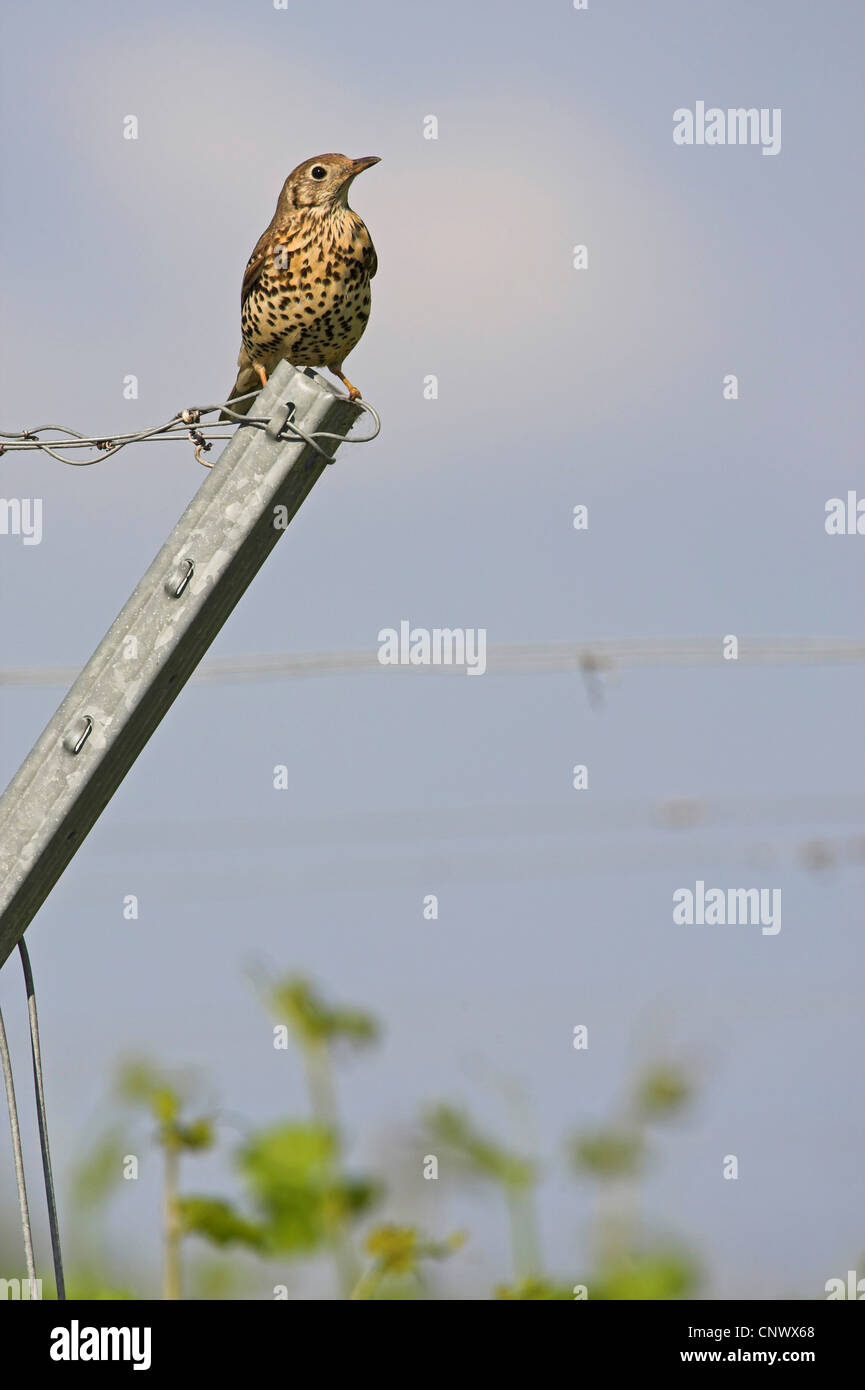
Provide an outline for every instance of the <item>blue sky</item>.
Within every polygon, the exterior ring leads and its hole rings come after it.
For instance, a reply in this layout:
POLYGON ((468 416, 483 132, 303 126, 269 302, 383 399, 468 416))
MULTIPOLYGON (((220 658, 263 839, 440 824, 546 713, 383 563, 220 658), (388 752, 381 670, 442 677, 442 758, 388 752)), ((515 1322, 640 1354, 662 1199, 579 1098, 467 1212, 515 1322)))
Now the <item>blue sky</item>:
MULTIPOLYGON (((7 330, 0 345, 0 423, 8 431, 50 420, 101 433, 159 423, 184 405, 222 399, 235 375, 242 268, 293 165, 325 149, 383 158, 351 191, 379 251, 370 327, 346 368, 385 422, 376 444, 340 454, 218 639, 218 654, 372 648, 386 625, 486 627, 490 643, 602 637, 861 635, 861 542, 824 534, 824 503, 860 485, 862 323, 861 24, 853 6, 660 3, 400 6, 390 0, 313 11, 238 3, 63 6, 51 3, 3 18, 0 269, 7 330), (672 111, 695 103, 782 108, 782 151, 675 146, 672 111), (574 504, 589 506, 589 531, 572 530, 574 504), (723 401, 721 380, 737 373, 740 399, 723 401), (572 269, 576 243, 589 246, 589 270, 572 269), (123 117, 138 116, 139 140, 122 140, 123 117), (139 400, 122 399, 126 374, 139 377, 139 400), (422 139, 425 115, 438 116, 439 140, 422 139), (439 377, 438 400, 422 397, 428 373, 439 377)), ((257 1121, 303 1103, 301 1074, 276 1053, 243 972, 256 958, 312 974, 330 994, 374 1008, 387 1025, 382 1051, 350 1067, 341 1096, 357 1161, 388 1157, 419 1106, 443 1095, 466 1103, 503 1136, 512 1122, 492 1074, 523 1088, 550 1175, 541 1200, 549 1265, 565 1274, 581 1262, 590 1204, 561 1178, 560 1136, 609 1115, 637 1061, 659 1049, 700 1063, 701 1096, 647 1180, 643 1210, 699 1248, 719 1296, 813 1296, 861 1256, 861 862, 861 675, 856 667, 758 669, 719 661, 717 668, 622 671, 594 709, 576 675, 493 675, 467 681, 422 671, 187 689, 32 926, 60 1178, 81 1146, 116 1055, 137 1050, 208 1071, 224 1106, 257 1121), (673 927, 671 893, 696 881, 783 889, 783 929, 673 927), (731 825, 673 833, 659 829, 651 808, 675 794, 732 804, 731 825), (818 837, 836 845, 836 863, 818 875, 803 865, 801 845, 818 837), (572 1025, 590 1024, 590 1052, 570 1049, 572 1025), (721 1156, 740 1155, 740 1181, 721 1182, 721 1156), (589 765, 590 791, 570 788, 574 763, 589 765), (439 922, 422 921, 421 899, 439 894, 439 922), (123 922, 122 898, 140 895, 140 921, 123 922), (274 764, 290 767, 290 790, 272 790, 274 764)), ((0 497, 42 497, 45 537, 37 548, 0 535, 2 667, 84 662, 203 478, 184 445, 145 445, 88 470, 21 453, 0 459, 0 497)), ((506 1251, 496 1211, 445 1183, 404 1198, 438 1232, 464 1217, 475 1236, 454 1285, 469 1297, 501 1274, 506 1251)), ((0 690, 0 784, 11 778, 63 692, 0 690)), ((115 1236, 155 1259, 153 1165, 115 1216, 115 1236)), ((20 985, 10 964, 0 995, 21 1044, 20 985)))

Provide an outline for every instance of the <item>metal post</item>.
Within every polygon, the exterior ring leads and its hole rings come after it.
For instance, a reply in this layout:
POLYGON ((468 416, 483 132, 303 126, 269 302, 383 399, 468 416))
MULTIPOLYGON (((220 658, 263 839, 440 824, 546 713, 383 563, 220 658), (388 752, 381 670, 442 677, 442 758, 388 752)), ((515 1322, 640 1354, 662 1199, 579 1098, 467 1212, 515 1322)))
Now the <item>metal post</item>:
MULTIPOLYGON (((327 430, 344 438, 361 411, 321 378, 281 362, 253 404, 250 414, 271 420, 267 428, 241 425, 0 800, 0 966, 5 961, 81 844, 326 466, 326 460, 309 444, 289 435, 279 437, 289 403, 295 408, 289 419, 306 435, 327 430)), ((326 441, 328 455, 339 441, 326 441)))

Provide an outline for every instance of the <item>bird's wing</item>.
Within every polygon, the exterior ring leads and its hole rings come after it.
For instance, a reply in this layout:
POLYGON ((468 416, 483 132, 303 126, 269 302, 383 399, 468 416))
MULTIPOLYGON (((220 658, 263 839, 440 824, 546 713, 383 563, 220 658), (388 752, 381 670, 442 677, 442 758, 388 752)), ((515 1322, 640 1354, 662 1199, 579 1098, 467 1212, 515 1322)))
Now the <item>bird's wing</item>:
POLYGON ((378 266, 377 255, 369 231, 360 217, 352 211, 351 240, 357 237, 360 247, 363 269, 370 280, 376 273, 378 266))
POLYGON ((268 227, 259 239, 250 257, 246 267, 242 284, 241 297, 241 306, 245 304, 247 298, 260 279, 270 243, 271 232, 272 228, 268 227))

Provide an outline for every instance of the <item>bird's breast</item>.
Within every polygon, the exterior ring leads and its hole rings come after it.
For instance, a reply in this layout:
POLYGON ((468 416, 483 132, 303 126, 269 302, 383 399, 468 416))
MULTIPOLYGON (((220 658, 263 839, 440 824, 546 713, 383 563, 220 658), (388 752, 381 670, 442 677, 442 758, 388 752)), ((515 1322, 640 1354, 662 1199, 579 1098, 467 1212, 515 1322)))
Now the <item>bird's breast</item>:
POLYGON ((370 312, 370 260, 372 244, 363 222, 347 208, 335 216, 276 229, 265 257, 261 275, 242 306, 242 327, 245 346, 255 360, 270 360, 281 355, 312 366, 340 359, 354 348, 363 332, 370 312))

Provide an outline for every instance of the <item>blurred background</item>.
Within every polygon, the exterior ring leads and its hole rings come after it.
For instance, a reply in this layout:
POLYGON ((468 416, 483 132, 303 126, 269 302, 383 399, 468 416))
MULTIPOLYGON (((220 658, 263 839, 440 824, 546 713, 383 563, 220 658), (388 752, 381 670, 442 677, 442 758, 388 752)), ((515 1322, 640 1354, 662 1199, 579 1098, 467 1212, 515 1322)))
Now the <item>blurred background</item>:
MULTIPOLYGON (((316 152, 382 156, 351 192, 379 251, 370 327, 346 369, 384 419, 377 443, 340 453, 214 645, 214 656, 376 650, 379 629, 400 625, 485 628, 489 644, 683 637, 718 640, 717 664, 630 666, 599 675, 489 672, 480 680, 425 668, 187 687, 27 934, 36 974, 67 1264, 83 1289, 151 1295, 184 1264, 182 1293, 297 1297, 563 1297, 581 1279, 595 1296, 813 1298, 863 1259, 861 670, 829 661, 759 666, 720 660, 721 638, 861 637, 861 541, 825 533, 825 504, 860 483, 862 335, 861 25, 852 5, 819 12, 802 0, 601 4, 335 4, 320 12, 237 2, 48 4, 2 19, 0 429, 60 422, 94 435, 159 425, 180 408, 223 400, 235 376, 242 269, 292 166, 316 152), (782 149, 674 146, 673 111, 696 104, 782 108, 782 149), (781 888, 782 928, 674 926, 671 894, 701 879, 709 886, 781 888), (183 1208, 190 1236, 166 1257, 161 1209, 166 1187, 226 1204, 183 1208), (137 1181, 117 1181, 120 1154, 140 1157, 137 1181), (588 790, 572 788, 574 765, 588 766, 588 790), (739 378, 738 401, 721 394, 728 373, 739 378)), ((0 458, 0 497, 43 499, 42 544, 0 534, 0 669, 84 664, 204 477, 189 446, 138 444, 90 470, 19 452, 0 458)), ((0 786, 9 781, 61 699, 62 686, 0 689, 0 786)), ((34 1207, 41 1211, 21 972, 9 961, 0 996, 14 1048, 34 1207)), ((23 1274, 9 1145, 0 1141, 1 1275, 23 1274)))

